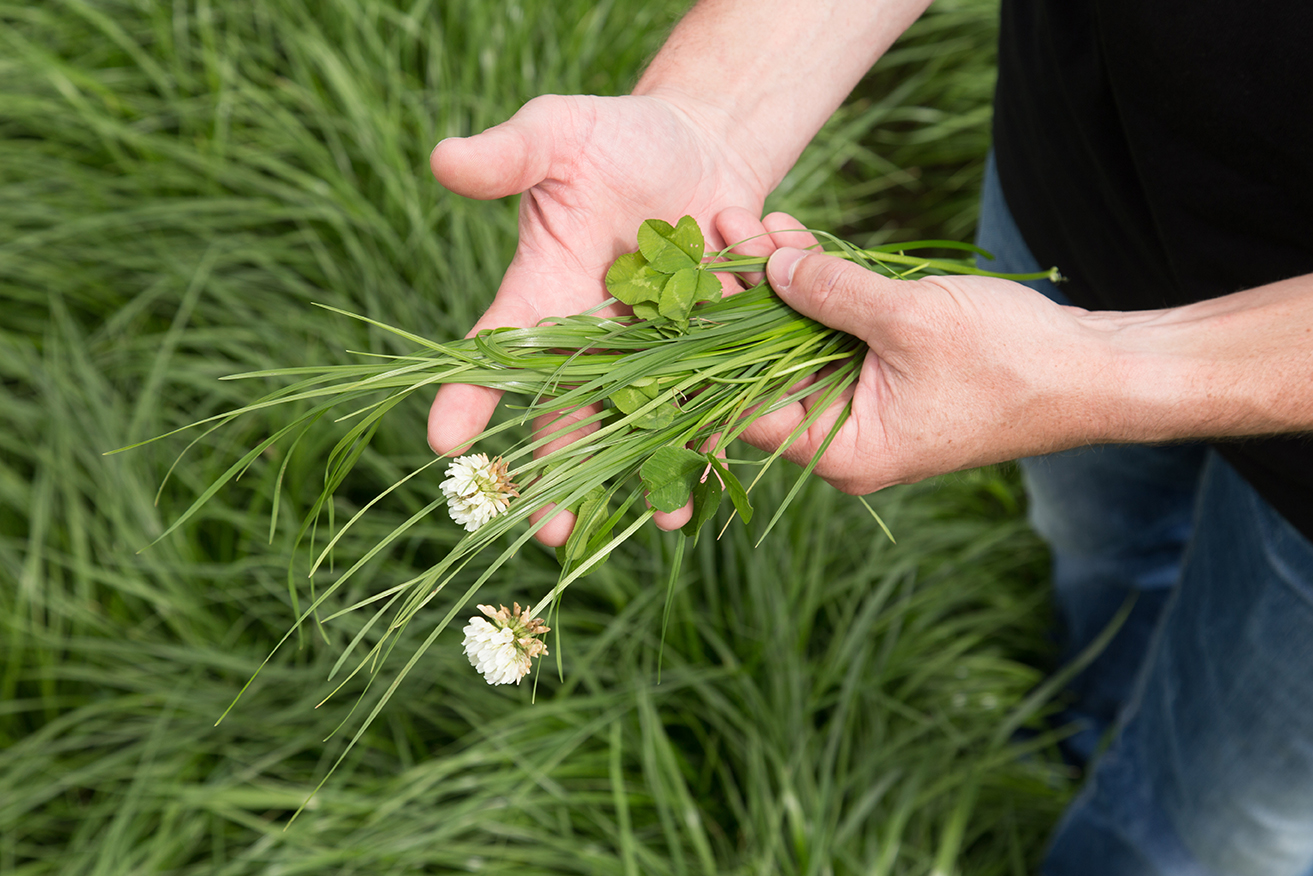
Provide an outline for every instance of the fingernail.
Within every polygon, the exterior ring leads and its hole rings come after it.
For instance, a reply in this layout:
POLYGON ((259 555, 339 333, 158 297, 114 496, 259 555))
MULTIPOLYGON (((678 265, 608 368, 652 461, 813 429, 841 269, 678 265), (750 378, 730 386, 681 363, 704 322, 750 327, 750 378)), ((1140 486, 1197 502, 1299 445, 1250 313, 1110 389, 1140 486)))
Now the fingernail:
POLYGON ((767 276, 771 286, 779 293, 787 291, 791 284, 797 265, 808 253, 804 250, 786 247, 778 250, 769 258, 767 265, 767 276))
POLYGON ((435 156, 442 145, 450 141, 458 141, 464 138, 452 136, 451 137, 447 137, 441 140, 435 145, 431 151, 431 156, 435 156))

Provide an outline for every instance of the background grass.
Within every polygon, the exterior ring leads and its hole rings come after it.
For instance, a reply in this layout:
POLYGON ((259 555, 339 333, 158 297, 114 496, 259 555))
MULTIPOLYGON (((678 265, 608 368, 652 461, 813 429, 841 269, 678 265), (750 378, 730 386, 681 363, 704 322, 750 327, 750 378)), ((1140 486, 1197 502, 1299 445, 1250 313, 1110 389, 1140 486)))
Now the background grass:
MULTIPOLYGON (((671 538, 645 532, 599 573, 571 587, 560 621, 565 680, 544 671, 536 692, 488 688, 463 659, 456 632, 442 639, 291 829, 286 822, 326 773, 360 718, 350 713, 359 685, 321 705, 331 668, 357 631, 351 616, 293 640, 219 727, 216 719, 293 620, 289 532, 318 488, 333 430, 308 438, 290 461, 273 452, 166 541, 138 554, 226 466, 277 422, 256 415, 199 443, 154 500, 182 439, 107 458, 101 453, 244 402, 265 387, 216 380, 238 370, 351 360, 347 350, 399 351, 391 337, 310 306, 326 302, 439 338, 461 335, 490 297, 515 244, 515 204, 467 202, 443 193, 427 174, 426 152, 439 138, 493 125, 538 92, 623 93, 682 9, 680 2, 253 0, 230 3, 64 2, 0 7, 0 468, 0 874, 76 874, 691 873, 1026 873, 1071 784, 1041 751, 1023 759, 1007 738, 1038 706, 1026 700, 1046 660, 1043 551, 1024 525, 1014 474, 989 469, 880 493, 876 504, 901 540, 891 547, 858 504, 814 482, 760 549, 740 526, 696 546, 677 587, 658 685, 656 659, 671 538), (269 541, 270 502, 283 463, 279 532, 269 541)), ((988 122, 995 6, 989 0, 940 0, 834 118, 771 203, 863 240, 970 235, 988 122)), ((428 458, 420 400, 392 414, 340 496, 341 516, 428 458)), ((460 534, 442 514, 366 567, 342 602, 375 592, 439 556, 460 534)), ((341 545, 341 565, 437 494, 437 478, 413 480, 341 545)), ((535 598, 555 581, 555 559, 535 547, 480 595, 489 601, 535 598)), ((770 479, 758 506, 776 504, 787 486, 770 479)))

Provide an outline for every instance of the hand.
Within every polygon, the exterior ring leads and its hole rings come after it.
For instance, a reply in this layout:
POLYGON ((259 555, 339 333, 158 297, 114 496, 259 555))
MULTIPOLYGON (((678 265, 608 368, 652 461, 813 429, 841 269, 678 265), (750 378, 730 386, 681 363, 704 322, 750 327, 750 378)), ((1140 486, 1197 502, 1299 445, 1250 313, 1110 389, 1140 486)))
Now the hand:
MULTIPOLYGON (((816 468, 816 473, 846 492, 861 494, 947 472, 1106 439, 1104 384, 1117 383, 1117 365, 1109 340, 1122 323, 1115 317, 1057 305, 1022 284, 982 277, 935 277, 912 281, 892 280, 838 258, 791 248, 808 242, 780 231, 800 227, 788 216, 768 216, 763 224, 742 211, 728 211, 717 220, 721 233, 735 238, 774 231, 754 243, 757 255, 774 248, 766 273, 772 285, 790 307, 829 326, 849 332, 869 344, 859 379, 850 395, 853 410, 816 468)), ((760 418, 743 436, 762 449, 776 449, 808 413, 804 402, 760 418)), ((842 406, 837 402, 784 455, 801 465, 809 461, 833 428, 842 406)))
MULTIPOLYGON (((712 109, 650 96, 586 97, 545 96, 532 100, 506 122, 474 136, 444 140, 433 151, 430 165, 439 182, 457 194, 485 200, 521 193, 519 245, 492 305, 470 332, 501 326, 531 327, 547 316, 573 314, 595 307, 608 297, 602 279, 615 257, 636 247, 636 231, 643 220, 656 217, 674 221, 687 213, 707 229, 718 210, 733 204, 759 209, 773 180, 760 178, 749 163, 729 149, 715 131, 722 120, 712 109)), ((448 385, 439 389, 428 418, 428 441, 436 453, 456 453, 485 428, 500 396, 496 391, 464 385, 448 385)), ((546 544, 563 544, 574 522, 571 514, 559 513, 537 533, 546 544)), ((540 453, 571 439, 568 422, 555 424, 560 437, 540 453)), ((673 529, 684 522, 680 516, 658 518, 658 524, 673 529)), ((724 246, 713 234, 708 238, 708 249, 724 246)))

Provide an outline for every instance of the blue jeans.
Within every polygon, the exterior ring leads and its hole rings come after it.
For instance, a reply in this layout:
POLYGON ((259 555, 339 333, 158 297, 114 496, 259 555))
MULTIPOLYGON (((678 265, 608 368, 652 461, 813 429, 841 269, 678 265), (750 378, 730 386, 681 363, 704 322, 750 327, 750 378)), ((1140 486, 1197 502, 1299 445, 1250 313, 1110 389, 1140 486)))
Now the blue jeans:
MULTIPOLYGON (((1073 656, 1094 640, 1132 594, 1134 608, 1109 645, 1073 684, 1066 718, 1076 732, 1067 742, 1069 756, 1091 763, 1085 785, 1056 828, 1041 871, 1048 876, 1313 876, 1313 545, 1265 502, 1219 455, 1201 444, 1169 446, 1098 445, 1021 461, 1033 524, 1052 550, 1055 606, 1064 658, 1073 656)), ((1040 270, 1010 216, 992 159, 987 170, 977 242, 997 258, 980 266, 1014 273, 1040 270)), ((1062 304, 1067 302, 1055 285, 1042 280, 1029 285, 1062 304)))

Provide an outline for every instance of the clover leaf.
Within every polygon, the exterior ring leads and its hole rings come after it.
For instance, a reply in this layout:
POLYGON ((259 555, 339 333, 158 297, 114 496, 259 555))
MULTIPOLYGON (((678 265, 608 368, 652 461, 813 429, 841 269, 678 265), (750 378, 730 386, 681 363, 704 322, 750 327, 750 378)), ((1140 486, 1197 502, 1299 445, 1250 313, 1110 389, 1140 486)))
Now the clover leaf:
POLYGON ((648 494, 648 499, 652 506, 663 512, 674 512, 684 506, 706 467, 704 455, 683 447, 667 446, 657 450, 640 468, 640 475, 648 494))
POLYGON ((606 274, 606 287, 614 298, 632 307, 636 316, 650 321, 670 320, 664 325, 673 326, 678 334, 687 330, 692 309, 698 301, 719 300, 723 292, 719 280, 702 265, 705 243, 701 230, 692 216, 683 216, 676 225, 657 219, 643 221, 638 232, 639 251, 620 255, 606 274))

